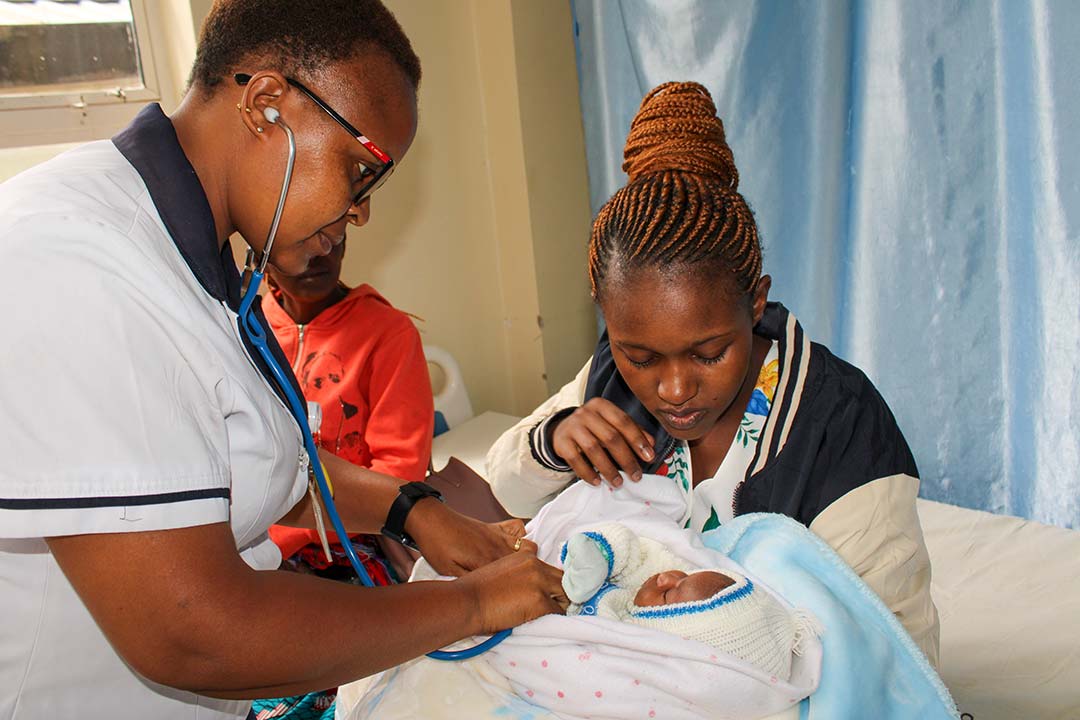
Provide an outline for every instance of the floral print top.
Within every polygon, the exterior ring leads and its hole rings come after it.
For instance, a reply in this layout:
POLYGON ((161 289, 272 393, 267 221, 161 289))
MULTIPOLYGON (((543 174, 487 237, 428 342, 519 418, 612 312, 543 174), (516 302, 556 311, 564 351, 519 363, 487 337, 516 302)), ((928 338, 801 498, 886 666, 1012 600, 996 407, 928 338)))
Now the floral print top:
POLYGON ((746 471, 753 459, 761 433, 775 396, 778 379, 778 345, 774 340, 765 358, 750 399, 729 450, 714 476, 692 486, 693 473, 689 448, 685 441, 679 443, 657 472, 666 475, 679 486, 688 497, 688 513, 683 519, 686 526, 701 532, 713 529, 734 518, 733 505, 735 490, 745 477, 746 471))

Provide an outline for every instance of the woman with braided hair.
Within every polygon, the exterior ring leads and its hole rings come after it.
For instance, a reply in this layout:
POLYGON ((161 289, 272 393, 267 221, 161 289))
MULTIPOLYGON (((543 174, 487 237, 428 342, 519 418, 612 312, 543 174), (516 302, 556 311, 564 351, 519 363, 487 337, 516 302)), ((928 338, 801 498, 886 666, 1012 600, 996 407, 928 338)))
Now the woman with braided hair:
POLYGON ((686 526, 704 532, 747 512, 775 512, 796 518, 825 540, 886 603, 935 665, 937 660, 938 619, 930 594, 930 566, 915 506, 919 483, 915 462, 888 406, 862 372, 808 339, 793 315, 782 304, 767 301, 772 279, 762 273, 762 255, 753 213, 738 191, 738 171, 708 90, 697 83, 665 83, 644 97, 625 145, 623 169, 630 179, 598 212, 589 242, 589 275, 593 295, 608 324, 593 357, 573 381, 500 438, 489 453, 487 466, 494 492, 512 514, 529 518, 577 477, 595 485, 640 479, 643 472, 667 475, 689 498, 686 526))

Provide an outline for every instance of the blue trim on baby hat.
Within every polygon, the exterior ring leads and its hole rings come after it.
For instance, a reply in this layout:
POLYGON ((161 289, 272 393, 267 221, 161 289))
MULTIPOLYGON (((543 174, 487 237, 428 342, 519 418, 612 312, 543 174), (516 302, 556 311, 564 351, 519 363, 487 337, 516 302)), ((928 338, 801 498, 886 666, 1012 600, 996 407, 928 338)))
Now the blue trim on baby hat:
POLYGON ((666 618, 690 615, 714 609, 748 596, 754 589, 753 583, 747 578, 743 586, 732 592, 721 592, 704 601, 696 601, 665 606, 654 609, 639 611, 632 611, 631 615, 636 618, 653 619, 666 618))

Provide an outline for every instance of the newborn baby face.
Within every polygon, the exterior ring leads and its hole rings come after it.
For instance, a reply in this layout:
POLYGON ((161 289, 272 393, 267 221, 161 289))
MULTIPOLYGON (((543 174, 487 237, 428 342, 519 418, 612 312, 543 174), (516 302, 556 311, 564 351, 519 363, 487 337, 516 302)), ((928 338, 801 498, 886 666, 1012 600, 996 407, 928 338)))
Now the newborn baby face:
POLYGON ((639 606, 658 606, 707 599, 734 583, 733 579, 721 573, 713 571, 703 571, 690 574, 676 570, 670 570, 654 575, 642 584, 634 599, 634 603, 639 606))

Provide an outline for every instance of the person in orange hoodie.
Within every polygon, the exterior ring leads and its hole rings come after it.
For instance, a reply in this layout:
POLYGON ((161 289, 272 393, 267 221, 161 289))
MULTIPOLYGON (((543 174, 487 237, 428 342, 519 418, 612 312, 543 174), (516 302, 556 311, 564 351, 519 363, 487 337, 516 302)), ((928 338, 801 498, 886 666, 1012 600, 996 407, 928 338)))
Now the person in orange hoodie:
MULTIPOLYGON (((267 277, 271 291, 262 306, 267 319, 293 369, 307 400, 320 403, 323 419, 315 441, 339 458, 406 481, 423 481, 429 463, 434 427, 433 395, 420 336, 409 315, 395 308, 368 284, 350 288, 339 280, 346 243, 342 241, 326 255, 313 258, 304 273, 290 277, 268 264, 267 277)), ((276 525, 268 530, 289 568, 356 584, 360 583, 335 533, 329 531, 330 557, 326 555, 316 531, 276 525)), ((372 535, 359 535, 349 538, 369 577, 379 586, 405 580, 413 557, 394 541, 372 535)), ((333 717, 336 687, 302 696, 257 700, 252 705, 257 717, 333 717)))
MULTIPOLYGON (((368 284, 350 288, 339 280, 346 245, 343 241, 324 256, 314 258, 302 275, 288 276, 268 265, 267 274, 272 292, 262 308, 308 400, 320 402, 323 418, 317 441, 328 451, 348 461, 406 481, 423 481, 430 459, 434 420, 433 395, 420 336, 409 315, 395 308, 368 284)), ((336 535, 328 532, 332 556, 328 560, 315 531, 274 525, 269 532, 287 562, 295 568, 341 579, 355 578, 336 535)), ((372 536, 357 536, 351 540, 369 575, 378 585, 406 579, 400 576, 409 562, 403 548, 387 547, 392 541, 372 536)))

